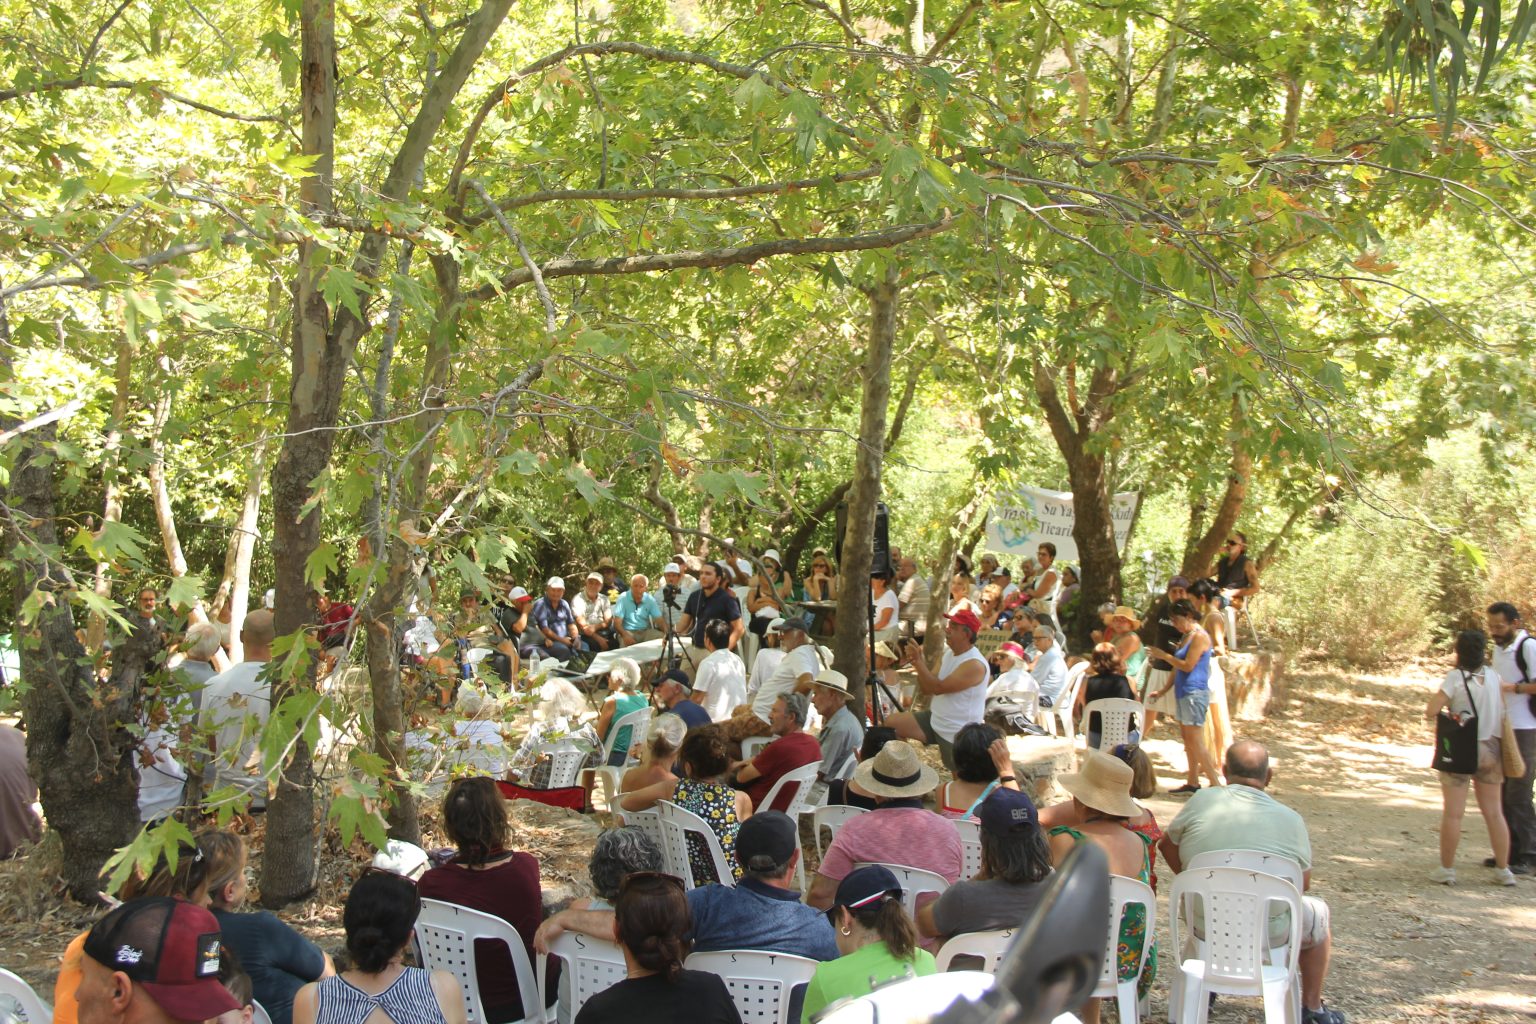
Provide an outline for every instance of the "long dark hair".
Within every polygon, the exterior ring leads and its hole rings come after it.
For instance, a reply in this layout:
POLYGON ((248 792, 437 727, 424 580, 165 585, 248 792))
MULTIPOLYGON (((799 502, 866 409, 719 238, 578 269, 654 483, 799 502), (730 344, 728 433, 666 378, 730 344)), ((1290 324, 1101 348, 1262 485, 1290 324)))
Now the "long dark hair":
POLYGON ((1051 853, 1043 831, 1038 826, 1001 836, 995 835, 984 828, 980 830, 982 870, 982 877, 1014 884, 1027 884, 1040 882, 1048 876, 1052 869, 1051 853))
POLYGON ((679 750, 678 758, 684 766, 688 777, 697 780, 706 780, 718 777, 729 769, 731 762, 724 730, 719 724, 695 727, 689 731, 679 750))
POLYGON ((622 882, 615 905, 616 930, 619 938, 639 966, 660 975, 668 982, 675 982, 683 969, 683 963, 691 949, 691 943, 683 937, 692 931, 691 914, 682 883, 677 878, 653 872, 640 872, 629 876, 622 882))
POLYGON ((369 871, 354 883, 348 895, 343 914, 347 950, 356 968, 363 973, 376 974, 384 971, 392 958, 404 948, 420 912, 420 899, 415 884, 404 877, 383 871, 369 871))
POLYGON ((460 779, 454 782, 445 797, 443 807, 443 825, 448 838, 458 850, 457 860, 462 864, 473 866, 483 864, 505 851, 509 826, 504 802, 493 780, 488 777, 481 776, 460 779))

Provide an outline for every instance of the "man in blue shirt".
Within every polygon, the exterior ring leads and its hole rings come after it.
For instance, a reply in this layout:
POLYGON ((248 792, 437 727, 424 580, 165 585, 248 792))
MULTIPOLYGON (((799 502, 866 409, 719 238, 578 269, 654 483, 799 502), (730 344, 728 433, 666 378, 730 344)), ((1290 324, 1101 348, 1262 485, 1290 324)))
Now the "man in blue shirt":
POLYGON ((711 723, 710 715, 703 706, 692 701, 692 686, 686 674, 679 669, 672 669, 658 680, 654 689, 656 699, 666 713, 675 714, 682 719, 689 729, 711 723))
POLYGON ((574 611, 564 599, 565 584, 563 578, 556 576, 547 582, 545 595, 533 604, 528 618, 536 636, 533 643, 526 647, 525 654, 537 649, 542 656, 552 657, 561 662, 569 661, 580 646, 574 611))
POLYGON ((630 580, 630 589, 618 598, 614 605, 612 624, 618 633, 621 647, 626 647, 660 636, 663 623, 661 608, 655 597, 648 593, 649 579, 643 574, 636 574, 630 580))

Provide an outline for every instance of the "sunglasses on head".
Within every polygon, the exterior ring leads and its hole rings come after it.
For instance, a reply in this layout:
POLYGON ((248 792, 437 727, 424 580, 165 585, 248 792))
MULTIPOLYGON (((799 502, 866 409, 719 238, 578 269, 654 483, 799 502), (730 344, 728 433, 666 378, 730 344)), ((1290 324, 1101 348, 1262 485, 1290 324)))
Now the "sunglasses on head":
POLYGON ((684 884, 682 879, 675 875, 661 871, 646 870, 633 872, 625 876, 620 882, 619 889, 621 893, 627 890, 630 886, 655 881, 662 881, 674 885, 680 890, 684 889, 684 884))

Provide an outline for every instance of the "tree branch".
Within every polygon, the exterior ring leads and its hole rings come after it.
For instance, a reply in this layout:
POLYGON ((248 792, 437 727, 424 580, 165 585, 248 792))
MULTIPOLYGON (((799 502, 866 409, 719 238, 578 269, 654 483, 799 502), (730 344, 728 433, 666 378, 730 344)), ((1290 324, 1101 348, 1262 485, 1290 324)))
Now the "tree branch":
MULTIPOLYGON (((824 238, 789 238, 741 247, 592 259, 559 258, 543 264, 537 269, 545 279, 659 272, 692 268, 706 268, 750 264, 775 256, 841 252, 888 248, 948 230, 955 221, 947 211, 939 221, 901 226, 865 234, 824 238)), ((503 291, 533 281, 533 272, 526 267, 506 273, 499 282, 468 292, 465 298, 481 301, 489 299, 503 291)))
POLYGON ((0 102, 43 93, 70 91, 85 88, 96 88, 114 90, 146 90, 156 96, 230 120, 255 123, 274 123, 287 126, 286 118, 275 115, 249 115, 228 111, 167 90, 153 83, 122 80, 89 81, 80 75, 73 78, 41 83, 25 87, 0 90, 0 102))

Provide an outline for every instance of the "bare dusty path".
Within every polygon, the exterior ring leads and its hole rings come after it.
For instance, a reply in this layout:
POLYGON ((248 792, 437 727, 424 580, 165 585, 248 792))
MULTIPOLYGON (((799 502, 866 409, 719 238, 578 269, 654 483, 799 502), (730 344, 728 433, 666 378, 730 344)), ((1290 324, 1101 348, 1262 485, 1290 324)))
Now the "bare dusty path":
MULTIPOLYGON (((1291 699, 1262 723, 1236 723, 1236 733, 1262 739, 1270 748, 1277 773, 1272 793, 1306 817, 1314 850, 1313 891, 1331 905, 1335 944, 1333 966, 1325 996, 1353 1022, 1516 1022, 1536 1018, 1536 880, 1522 879, 1516 888, 1494 887, 1480 861, 1489 851, 1482 818, 1469 806, 1457 859, 1458 886, 1430 884, 1426 876, 1436 864, 1441 797, 1437 777, 1429 768, 1430 733, 1422 721, 1423 702, 1443 670, 1424 665, 1388 675, 1347 674, 1335 668, 1298 668, 1291 671, 1291 699)), ((1183 751, 1163 725, 1147 745, 1167 786, 1182 783, 1183 751)), ((1212 1022, 1262 1020, 1257 1001, 1219 1001, 1211 1015, 1212 1022)), ((1161 823, 1173 820, 1182 798, 1164 797, 1150 802, 1161 823)), ((1155 998, 1154 1019, 1163 1020, 1167 986, 1162 978, 1155 998)), ((1159 931, 1168 927, 1165 909, 1159 931)))

